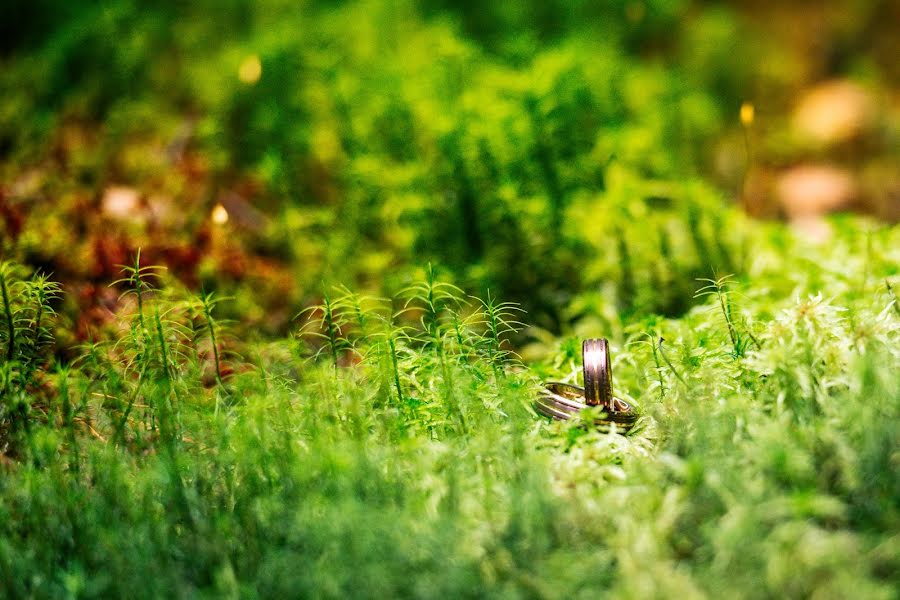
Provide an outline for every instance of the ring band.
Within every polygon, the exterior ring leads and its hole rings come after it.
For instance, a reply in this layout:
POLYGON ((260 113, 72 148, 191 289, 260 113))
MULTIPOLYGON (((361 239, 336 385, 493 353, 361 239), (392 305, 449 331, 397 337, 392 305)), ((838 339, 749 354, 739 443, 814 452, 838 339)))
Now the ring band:
POLYGON ((608 340, 604 339, 586 339, 582 346, 583 356, 584 394, 586 403, 590 406, 603 406, 612 410, 611 362, 610 358, 608 340))
POLYGON ((583 342, 583 367, 585 387, 559 382, 546 382, 541 395, 534 403, 536 410, 545 416, 558 420, 567 420, 577 416, 584 409, 601 406, 605 414, 593 422, 598 426, 608 426, 612 424, 627 431, 633 427, 639 416, 635 408, 627 402, 614 396, 612 390, 611 364, 608 341, 604 339, 588 339, 583 342))

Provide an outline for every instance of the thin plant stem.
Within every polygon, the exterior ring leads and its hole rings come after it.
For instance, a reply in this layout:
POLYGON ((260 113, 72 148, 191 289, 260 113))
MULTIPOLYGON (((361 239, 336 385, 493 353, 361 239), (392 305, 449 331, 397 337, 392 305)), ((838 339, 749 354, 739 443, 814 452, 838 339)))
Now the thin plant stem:
POLYGON ((4 306, 4 315, 7 321, 8 337, 7 359, 12 362, 15 357, 15 347, 16 339, 13 313, 9 298, 6 272, 0 269, 0 294, 2 298, 4 306))
POLYGON ((686 381, 670 361, 663 348, 664 338, 660 337, 658 343, 658 350, 664 361, 674 375, 682 384, 687 385, 686 381))

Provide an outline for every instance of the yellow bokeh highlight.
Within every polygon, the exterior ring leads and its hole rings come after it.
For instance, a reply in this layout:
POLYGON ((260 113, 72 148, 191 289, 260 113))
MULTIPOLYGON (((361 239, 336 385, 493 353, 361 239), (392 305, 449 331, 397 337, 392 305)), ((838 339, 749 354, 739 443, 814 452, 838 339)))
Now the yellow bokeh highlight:
POLYGON ((240 65, 238 72, 238 77, 241 82, 250 85, 254 84, 259 81, 262 71, 262 67, 260 59, 258 55, 254 54, 246 57, 240 65))
POLYGON ((753 124, 755 115, 755 108, 753 104, 749 102, 745 102, 741 105, 740 112, 740 120, 743 126, 748 127, 753 124))
POLYGON ((217 225, 223 225, 228 222, 229 218, 228 212, 222 204, 217 204, 213 209, 211 214, 211 218, 213 222, 217 225))

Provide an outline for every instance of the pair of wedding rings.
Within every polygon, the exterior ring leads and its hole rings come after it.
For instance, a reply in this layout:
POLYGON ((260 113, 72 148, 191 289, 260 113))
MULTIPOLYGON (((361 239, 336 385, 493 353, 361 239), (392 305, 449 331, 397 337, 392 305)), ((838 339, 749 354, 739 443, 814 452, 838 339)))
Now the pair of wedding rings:
POLYGON ((578 416, 583 410, 594 407, 601 407, 602 415, 594 420, 596 426, 608 427, 614 424, 618 430, 627 431, 634 426, 639 416, 635 408, 627 402, 613 395, 611 365, 608 339, 588 339, 583 342, 582 348, 584 387, 560 382, 546 382, 541 395, 535 402, 535 409, 545 416, 559 420, 567 420, 578 416))

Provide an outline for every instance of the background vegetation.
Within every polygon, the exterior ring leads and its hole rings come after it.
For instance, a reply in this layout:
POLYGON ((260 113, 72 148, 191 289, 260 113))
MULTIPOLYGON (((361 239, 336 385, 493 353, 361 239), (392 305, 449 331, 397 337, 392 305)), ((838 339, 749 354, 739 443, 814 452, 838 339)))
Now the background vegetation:
POLYGON ((440 1, 97 3, 13 0, 0 7, 0 514, 0 595, 11 597, 597 597, 896 597, 900 532, 899 426, 900 348, 898 193, 897 8, 888 2, 841 2, 825 6, 659 2, 452 3, 440 1), (581 337, 612 339, 616 392, 642 409, 640 425, 626 436, 542 420, 530 407, 543 379, 577 378, 581 337), (875 215, 821 218, 823 211, 849 207, 875 215))

